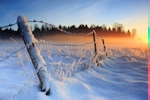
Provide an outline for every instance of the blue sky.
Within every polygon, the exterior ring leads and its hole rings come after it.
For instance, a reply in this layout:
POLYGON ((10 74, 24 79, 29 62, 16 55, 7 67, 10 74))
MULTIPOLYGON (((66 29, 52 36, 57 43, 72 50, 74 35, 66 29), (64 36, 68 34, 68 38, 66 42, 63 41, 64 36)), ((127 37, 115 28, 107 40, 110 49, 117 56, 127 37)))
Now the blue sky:
POLYGON ((125 28, 125 30, 130 29, 136 28, 137 30, 138 37, 145 36, 147 35, 148 21, 148 0, 0 0, 0 18, 1 18, 0 22, 0 26, 7 25, 10 23, 12 23, 16 22, 17 18, 18 15, 22 15, 26 16, 28 20, 32 20, 34 19, 38 20, 42 20, 55 25, 59 25, 59 24, 68 26, 69 25, 73 25, 75 24, 77 26, 81 24, 87 24, 89 27, 91 24, 100 25, 106 24, 107 27, 112 27, 113 23, 116 22, 123 24, 125 28))
POLYGON ((148 28, 149 26, 148 31, 148 45, 150 48, 150 0, 149 0, 148 5, 148 28))

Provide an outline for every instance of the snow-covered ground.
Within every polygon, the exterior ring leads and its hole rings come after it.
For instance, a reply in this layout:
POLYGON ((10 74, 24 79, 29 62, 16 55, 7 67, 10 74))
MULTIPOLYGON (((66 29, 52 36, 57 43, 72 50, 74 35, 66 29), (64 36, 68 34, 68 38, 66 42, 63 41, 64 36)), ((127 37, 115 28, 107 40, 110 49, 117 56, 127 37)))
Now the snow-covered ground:
MULTIPOLYGON (((26 49, 24 49, 8 58, 0 62, 0 100, 147 100, 148 98, 148 50, 145 48, 141 48, 115 47, 107 46, 107 50, 109 56, 105 58, 106 57, 101 56, 99 61, 101 65, 98 67, 92 64, 93 59, 94 55, 93 48, 93 44, 89 44, 84 46, 70 46, 69 44, 65 46, 58 46, 58 44, 53 45, 44 43, 46 44, 37 44, 38 47, 43 57, 47 64, 47 68, 49 73, 49 80, 51 93, 48 97, 45 93, 40 91, 39 85, 39 81, 37 77, 36 73, 26 49)), ((24 46, 23 42, 19 42, 18 44, 13 41, 0 41, 0 61, 4 58, 15 51, 24 46)), ((105 55, 100 45, 97 51, 101 52, 100 55, 105 55)))

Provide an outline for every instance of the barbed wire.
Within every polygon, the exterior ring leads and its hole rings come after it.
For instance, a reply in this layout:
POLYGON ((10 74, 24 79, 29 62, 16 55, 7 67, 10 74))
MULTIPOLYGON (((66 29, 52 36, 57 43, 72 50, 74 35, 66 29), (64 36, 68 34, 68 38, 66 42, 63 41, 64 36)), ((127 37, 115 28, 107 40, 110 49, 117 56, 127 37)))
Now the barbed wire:
MULTIPOLYGON (((96 30, 94 30, 90 32, 85 34, 86 33, 77 33, 71 32, 61 29, 56 26, 52 24, 46 23, 48 22, 34 20, 32 21, 27 21, 30 22, 35 22, 33 23, 37 22, 45 24, 50 26, 51 27, 56 29, 64 33, 72 35, 83 36, 88 36, 94 34, 95 34, 95 37, 100 40, 101 38, 102 40, 101 41, 105 38, 102 36, 103 37, 98 37, 98 36, 95 31, 96 30)), ((85 44, 86 44, 86 43, 85 42, 85 44)), ((84 46, 84 45, 83 44, 83 46, 84 46)))
MULTIPOLYGON (((93 44, 95 42, 89 42, 82 44, 61 44, 49 42, 45 42, 44 44, 45 44, 57 46, 84 46, 89 44, 93 44)), ((20 51, 26 47, 28 47, 28 45, 25 46, 19 49, 7 56, 1 60, 0 61, 1 62, 5 60, 14 54, 15 54, 20 51)), ((40 42, 41 43, 43 44, 44 43, 40 42)), ((99 45, 100 45, 100 44, 99 43, 99 45)))
POLYGON ((87 36, 93 34, 93 31, 86 34, 82 33, 76 33, 67 31, 63 29, 61 29, 56 26, 52 24, 46 23, 48 22, 34 20, 32 21, 27 21, 30 22, 34 22, 35 23, 36 22, 43 23, 50 26, 51 27, 56 29, 64 33, 74 35, 83 36, 87 36))
POLYGON ((25 46, 21 48, 12 53, 1 60, 0 61, 1 62, 5 60, 14 54, 15 54, 25 48, 27 46, 25 46))
MULTIPOLYGON (((34 20, 32 21, 27 21, 30 22, 34 22, 35 23, 36 22, 43 23, 50 26, 51 27, 56 29, 67 34, 75 35, 86 36, 90 35, 95 34, 96 38, 99 39, 101 38, 99 37, 98 36, 95 31, 94 29, 93 31, 86 34, 82 33, 75 33, 71 32, 61 29, 56 26, 52 24, 46 23, 48 22, 34 20)), ((86 46, 84 45, 96 43, 98 42, 87 42, 83 44, 61 44, 49 42, 45 42, 46 44, 60 46, 86 46)), ((20 49, 14 52, 3 59, 1 60, 0 61, 1 62, 6 59, 10 57, 12 55, 25 48, 27 46, 25 46, 20 49)), ((13 26, 17 24, 17 21, 16 23, 7 25, 5 26, 0 27, 0 29, 9 27, 13 26)), ((100 45, 99 42, 98 44, 100 45)), ((103 37, 102 38, 103 40, 103 37)))
POLYGON ((16 23, 7 25, 5 26, 0 26, 0 29, 7 28, 7 27, 11 27, 17 24, 17 21, 16 23))
POLYGON ((95 42, 87 42, 83 44, 73 44, 69 43, 71 44, 67 43, 62 43, 64 44, 50 42, 40 42, 37 44, 46 44, 56 46, 84 46, 89 44, 93 44, 95 42))
MULTIPOLYGON (((102 39, 103 44, 104 48, 104 51, 107 51, 105 50, 106 48, 104 42, 104 37, 98 37, 98 36, 95 31, 94 29, 93 31, 86 34, 82 33, 75 33, 64 30, 59 28, 52 24, 46 23, 48 22, 34 20, 32 21, 27 21, 30 22, 34 22, 35 23, 36 22, 43 23, 50 26, 51 27, 56 29, 67 34, 75 35, 86 36, 90 35, 95 34, 95 37, 98 39, 102 39)), ((94 42, 90 43, 85 43, 81 45, 73 44, 64 44, 66 45, 62 44, 53 44, 53 45, 62 46, 85 46, 87 44, 97 43, 98 42, 94 42)), ((48 44, 52 45, 51 43, 48 44)))
POLYGON ((70 44, 68 43, 64 44, 66 43, 61 44, 59 43, 47 42, 44 40, 46 42, 39 42, 36 44, 46 44, 56 46, 63 46, 61 47, 66 46, 76 46, 76 47, 88 45, 96 43, 99 47, 103 46, 101 45, 97 42, 87 42, 83 44, 70 44))
MULTIPOLYGON (((43 23, 52 27, 53 28, 54 28, 64 33, 73 35, 86 36, 94 34, 92 33, 94 32, 96 36, 96 38, 100 38, 99 39, 101 38, 99 37, 98 36, 94 30, 86 34, 84 33, 76 33, 67 31, 63 29, 61 29, 56 26, 52 24, 46 23, 48 22, 34 20, 32 21, 27 21, 30 22, 34 22, 35 23, 36 22, 43 23)), ((7 25, 5 26, 0 26, 0 29, 7 28, 7 27, 11 27, 17 24, 17 21, 16 23, 7 25)))

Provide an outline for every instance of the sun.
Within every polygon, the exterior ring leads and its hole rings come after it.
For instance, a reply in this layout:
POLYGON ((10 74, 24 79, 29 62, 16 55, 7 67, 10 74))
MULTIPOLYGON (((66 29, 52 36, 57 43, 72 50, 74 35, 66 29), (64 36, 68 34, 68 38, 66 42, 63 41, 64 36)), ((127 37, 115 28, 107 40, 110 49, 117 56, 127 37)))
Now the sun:
POLYGON ((142 39, 144 43, 148 43, 148 36, 143 37, 142 39))

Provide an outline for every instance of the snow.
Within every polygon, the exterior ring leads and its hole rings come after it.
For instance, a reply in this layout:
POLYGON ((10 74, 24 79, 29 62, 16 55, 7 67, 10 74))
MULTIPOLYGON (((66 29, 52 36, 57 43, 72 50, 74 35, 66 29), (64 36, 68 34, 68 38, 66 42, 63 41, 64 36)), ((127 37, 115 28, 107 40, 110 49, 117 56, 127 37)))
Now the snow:
POLYGON ((26 44, 30 44, 38 42, 34 37, 34 35, 32 33, 30 26, 28 24, 28 19, 27 21, 26 17, 22 16, 18 16, 17 21, 18 25, 21 30, 21 35, 26 39, 24 40, 29 42, 26 44))
MULTIPOLYGON (((34 42, 35 42, 36 39, 34 37, 28 24, 28 23, 27 19, 23 16, 18 16, 17 21, 19 27, 24 41, 26 45, 31 58, 32 58, 32 61, 36 70, 38 76, 41 84, 41 89, 42 91, 46 91, 46 94, 49 94, 50 90, 49 85, 49 77, 46 67, 46 63, 40 53, 40 52, 36 46, 34 42)), ((20 59, 21 63, 23 62, 20 59)), ((23 67, 24 69, 24 66, 23 67)))
MULTIPOLYGON (((94 53, 91 49, 93 45, 74 47, 76 46, 59 46, 47 44, 37 44, 37 47, 42 49, 39 51, 47 64, 47 70, 49 73, 49 84, 51 91, 51 95, 47 96, 40 90, 39 85, 39 81, 37 77, 36 72, 32 64, 29 56, 25 48, 21 51, 0 63, 0 100, 148 100, 148 85, 147 65, 148 59, 147 49, 143 48, 129 48, 123 47, 125 48, 117 47, 107 47, 108 57, 100 60, 101 66, 97 67, 96 64, 93 68, 89 67, 94 53), (24 70, 20 61, 17 55, 20 57, 23 63, 26 70, 24 70), (28 80, 26 74, 28 75, 29 81, 28 80)), ((14 47, 18 49, 24 45, 23 42, 19 42, 20 47, 13 43, 8 41, 1 41, 0 48, 0 59, 1 59, 15 51, 14 47)), ((100 49, 97 50, 100 51, 100 49)))

